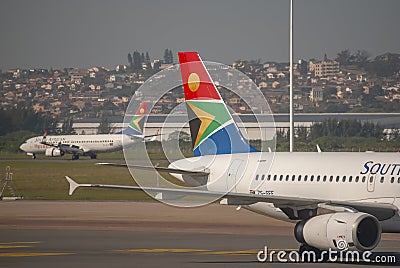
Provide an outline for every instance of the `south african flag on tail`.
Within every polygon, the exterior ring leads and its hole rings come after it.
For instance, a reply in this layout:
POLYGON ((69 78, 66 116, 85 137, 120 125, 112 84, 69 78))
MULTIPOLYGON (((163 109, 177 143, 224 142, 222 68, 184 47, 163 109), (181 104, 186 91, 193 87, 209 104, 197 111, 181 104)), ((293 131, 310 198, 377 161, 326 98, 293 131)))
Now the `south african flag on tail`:
POLYGON ((142 135, 143 133, 144 120, 143 120, 145 115, 146 115, 148 102, 142 102, 134 116, 132 118, 128 126, 124 130, 120 132, 121 134, 134 135, 142 135))
POLYGON ((239 153, 258 152, 248 142, 240 132, 214 84, 200 57, 197 52, 180 52, 178 53, 184 91, 187 107, 194 154, 196 156, 220 154, 230 154, 239 153))

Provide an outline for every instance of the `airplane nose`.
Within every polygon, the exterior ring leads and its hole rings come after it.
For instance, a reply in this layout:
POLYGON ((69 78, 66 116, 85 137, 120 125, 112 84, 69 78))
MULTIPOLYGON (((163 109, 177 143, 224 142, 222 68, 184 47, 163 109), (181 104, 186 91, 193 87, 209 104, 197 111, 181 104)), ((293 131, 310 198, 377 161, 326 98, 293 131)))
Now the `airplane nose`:
POLYGON ((28 144, 24 143, 22 144, 21 144, 19 148, 23 151, 26 151, 27 145, 28 144))

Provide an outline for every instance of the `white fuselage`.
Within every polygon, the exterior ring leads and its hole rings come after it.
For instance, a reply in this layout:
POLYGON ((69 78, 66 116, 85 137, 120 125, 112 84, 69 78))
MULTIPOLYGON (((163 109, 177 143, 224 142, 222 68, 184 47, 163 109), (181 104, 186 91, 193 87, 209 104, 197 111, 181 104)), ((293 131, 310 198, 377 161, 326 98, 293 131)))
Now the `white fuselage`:
MULTIPOLYGON (((199 170, 205 167, 211 172, 206 185, 209 190, 227 192, 252 193, 262 195, 272 195, 336 201, 367 202, 372 202, 390 204, 400 207, 400 153, 394 153, 299 153, 273 153, 264 152, 260 153, 249 153, 225 155, 211 155, 179 160, 171 164, 171 167, 184 169, 199 170)), ((253 211, 283 220, 289 220, 285 214, 271 204, 263 203, 257 203, 245 207, 253 211)), ((382 223, 383 231, 400 231, 400 218, 398 214, 390 222, 382 223)))
MULTIPOLYGON (((76 146, 80 148, 86 153, 99 153, 112 152, 122 150, 123 145, 129 145, 133 141, 128 137, 123 138, 124 134, 98 134, 96 135, 67 135, 47 136, 45 140, 49 144, 56 146, 60 143, 66 145, 72 145, 76 146)), ((48 145, 42 144, 43 136, 38 136, 29 139, 19 147, 25 152, 35 154, 44 154, 47 148, 54 148, 48 145)))

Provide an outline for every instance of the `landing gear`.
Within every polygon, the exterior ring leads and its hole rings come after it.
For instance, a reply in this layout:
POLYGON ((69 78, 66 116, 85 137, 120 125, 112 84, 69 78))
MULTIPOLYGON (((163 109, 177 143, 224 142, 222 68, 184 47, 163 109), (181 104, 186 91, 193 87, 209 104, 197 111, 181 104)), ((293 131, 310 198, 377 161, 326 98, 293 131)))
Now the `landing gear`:
POLYGON ((91 157, 89 158, 93 159, 97 159, 97 155, 95 154, 93 154, 89 156, 91 157))
POLYGON ((79 155, 77 155, 73 154, 72 156, 72 160, 78 160, 79 159, 79 155))
POLYGON ((36 159, 36 155, 34 154, 32 154, 32 159, 36 159))

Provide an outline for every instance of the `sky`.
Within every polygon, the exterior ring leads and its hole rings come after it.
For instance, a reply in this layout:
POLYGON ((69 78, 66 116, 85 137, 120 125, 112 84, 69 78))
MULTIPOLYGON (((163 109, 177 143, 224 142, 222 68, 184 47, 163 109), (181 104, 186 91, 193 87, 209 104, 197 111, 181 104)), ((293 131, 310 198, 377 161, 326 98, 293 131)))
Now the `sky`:
MULTIPOLYGON (((289 58, 289 0, 159 0, 2 0, 0 12, 0 69, 4 71, 10 68, 60 68, 69 67, 88 68, 94 66, 103 66, 111 68, 118 64, 127 64, 127 53, 137 50, 141 52, 149 52, 151 58, 162 58, 165 48, 172 49, 175 60, 178 51, 198 51, 204 60, 230 64, 237 59, 287 62, 289 58)), ((387 52, 400 53, 400 0, 294 0, 294 59, 307 59, 313 58, 322 59, 325 53, 330 58, 335 58, 338 52, 345 49, 353 51, 364 49, 374 56, 387 52)))

